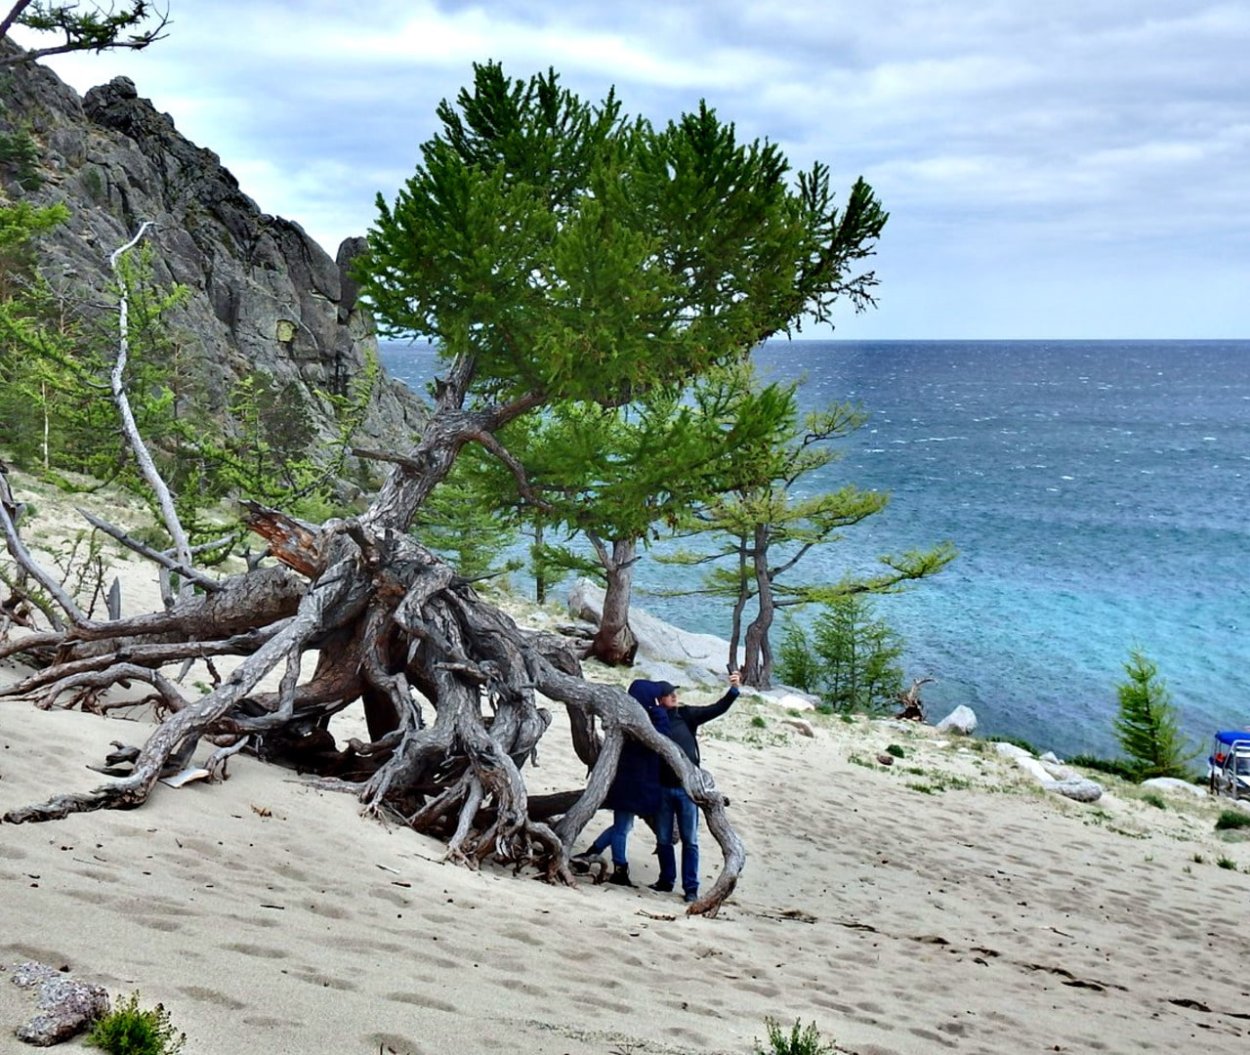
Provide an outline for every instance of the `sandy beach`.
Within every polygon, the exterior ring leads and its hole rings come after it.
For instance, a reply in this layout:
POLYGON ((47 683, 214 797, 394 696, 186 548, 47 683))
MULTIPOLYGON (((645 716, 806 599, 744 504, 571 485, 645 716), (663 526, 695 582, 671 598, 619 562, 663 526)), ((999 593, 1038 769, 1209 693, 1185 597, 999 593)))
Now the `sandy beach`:
MULTIPOLYGON (((0 1051, 29 1050, 12 1032, 33 1013, 30 994, 9 983, 14 963, 40 959, 121 996, 137 989, 144 1007, 162 1002, 187 1038, 186 1054, 457 1055, 501 1050, 558 1055, 747 1054, 765 1037, 765 1020, 815 1022, 824 1038, 853 1053, 1243 1052, 1250 1047, 1250 940, 1240 918, 1250 900, 1250 844, 1213 829, 1222 804, 1179 791, 1160 808, 1114 780, 1100 802, 1085 806, 1043 791, 987 743, 943 737, 927 726, 811 715, 813 738, 790 727, 778 705, 748 694, 703 733, 704 763, 731 799, 730 817, 747 845, 748 861, 737 890, 714 919, 687 917, 679 897, 646 890, 657 873, 649 832, 640 827, 629 845, 636 889, 586 884, 570 890, 490 866, 478 872, 444 862, 441 842, 361 818, 354 798, 244 755, 230 761, 228 781, 158 788, 138 811, 82 814, 51 824, 1 825, 0 1051), (903 752, 888 768, 876 759, 891 744, 903 752)), ((36 708, 27 700, 0 700, 0 812, 107 780, 86 767, 101 763, 111 741, 143 742, 144 721, 36 708)), ((529 790, 572 789, 584 780, 558 709, 529 790)), ((704 881, 720 868, 719 849, 703 830, 704 881)), ((23 670, 0 660, 0 684, 12 684, 23 670)), ((136 562, 127 562, 126 581, 151 575, 136 562)), ((608 821, 600 812, 578 848, 608 821)), ((687 694, 686 702, 711 702, 710 692, 687 694)), ((79 1038, 60 1050, 89 1051, 79 1038)), ((353 732, 350 711, 335 728, 353 732)))

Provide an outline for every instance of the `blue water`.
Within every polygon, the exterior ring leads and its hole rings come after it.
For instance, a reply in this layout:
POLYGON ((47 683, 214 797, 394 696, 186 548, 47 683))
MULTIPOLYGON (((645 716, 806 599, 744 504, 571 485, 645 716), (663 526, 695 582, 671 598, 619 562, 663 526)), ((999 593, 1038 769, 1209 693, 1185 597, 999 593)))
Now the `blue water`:
MULTIPOLYGON (((1250 341, 1158 342, 772 342, 755 354, 766 376, 803 379, 799 397, 807 409, 849 399, 870 413, 869 425, 840 446, 845 455, 810 486, 823 491, 847 482, 892 493, 889 508, 798 565, 792 574, 805 581, 832 581, 886 553, 952 540, 961 555, 947 571, 903 594, 879 600, 877 611, 906 638, 906 675, 937 678, 923 691, 930 715, 962 703, 975 709, 983 733, 1016 735, 1063 752, 1116 752, 1111 722, 1129 648, 1139 647, 1159 665, 1188 734, 1201 744, 1215 727, 1250 725, 1246 638, 1250 617, 1250 341)), ((728 636, 728 613, 707 602, 645 595, 686 572, 644 560, 638 570, 639 604, 685 628, 728 636)), ((388 370, 420 391, 437 366, 429 347, 387 344, 382 357, 388 370)))

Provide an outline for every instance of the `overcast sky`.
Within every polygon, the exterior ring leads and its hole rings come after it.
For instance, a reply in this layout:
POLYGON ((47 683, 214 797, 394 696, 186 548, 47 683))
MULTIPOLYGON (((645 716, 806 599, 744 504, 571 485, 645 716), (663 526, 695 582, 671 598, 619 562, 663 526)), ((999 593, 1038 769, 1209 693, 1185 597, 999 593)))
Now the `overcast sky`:
POLYGON ((471 80, 471 62, 497 59, 516 78, 553 66, 571 88, 596 101, 614 84, 627 112, 661 122, 706 100, 744 135, 776 141, 799 168, 824 160, 843 189, 862 173, 891 213, 875 264, 882 283, 876 311, 840 314, 835 336, 845 338, 1250 338, 1250 3, 1177 0, 734 0, 591 2, 587 0, 371 1, 170 0, 169 38, 145 51, 47 60, 79 91, 123 73, 194 142, 213 149, 263 210, 297 221, 333 255, 341 239, 368 229, 379 190, 389 199, 416 164, 419 143, 434 132, 434 106, 471 80))

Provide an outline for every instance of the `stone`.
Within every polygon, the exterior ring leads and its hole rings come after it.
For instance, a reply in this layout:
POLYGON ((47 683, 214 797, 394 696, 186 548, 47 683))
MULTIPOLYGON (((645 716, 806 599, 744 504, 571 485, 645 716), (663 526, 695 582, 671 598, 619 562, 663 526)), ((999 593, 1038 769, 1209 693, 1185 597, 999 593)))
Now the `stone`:
POLYGON ((1192 782, 1177 778, 1163 777, 1157 777, 1144 780, 1139 784, 1142 788, 1159 790, 1171 793, 1182 793, 1205 799, 1210 795, 1206 784, 1199 785, 1192 782))
POLYGON ((1103 795, 1103 789, 1101 785, 1094 781, 1079 777, 1068 780, 1043 782, 1043 786, 1048 790, 1082 803, 1091 803, 1097 801, 1103 795))
POLYGON ((962 735, 971 735, 977 725, 977 719, 972 709, 964 705, 959 705, 934 727, 940 732, 956 733, 962 735))
POLYGON ((37 988, 37 1015, 16 1029, 17 1039, 34 1046, 49 1046, 60 1043, 84 1031, 109 1010, 109 997, 103 987, 78 981, 44 963, 25 962, 15 966, 12 982, 22 988, 37 988))
POLYGON ((787 716, 781 719, 781 724, 788 726, 794 729, 803 736, 810 738, 815 738, 815 731, 810 722, 801 718, 787 716))

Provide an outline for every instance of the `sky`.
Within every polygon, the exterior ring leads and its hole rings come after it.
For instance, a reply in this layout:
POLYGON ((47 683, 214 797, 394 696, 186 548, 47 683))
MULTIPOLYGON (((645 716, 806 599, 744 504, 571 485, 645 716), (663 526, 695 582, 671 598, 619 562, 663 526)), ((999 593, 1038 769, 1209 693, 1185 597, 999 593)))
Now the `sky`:
POLYGON ((824 161, 843 195, 862 174, 890 213, 873 265, 881 282, 876 309, 835 311, 835 330, 807 327, 801 336, 852 339, 985 339, 1250 338, 1250 5, 1243 0, 874 0, 631 0, 627 3, 580 0, 370 0, 170 0, 168 38, 143 51, 59 57, 45 61, 80 92, 124 74, 193 141, 214 151, 263 211, 296 221, 333 255, 342 239, 368 230, 379 191, 389 201, 415 168, 420 143, 436 132, 435 107, 472 80, 472 63, 498 59, 513 78, 554 68, 568 87, 595 101, 614 86, 626 112, 660 124, 706 101, 744 137, 771 139, 799 170, 824 161))

